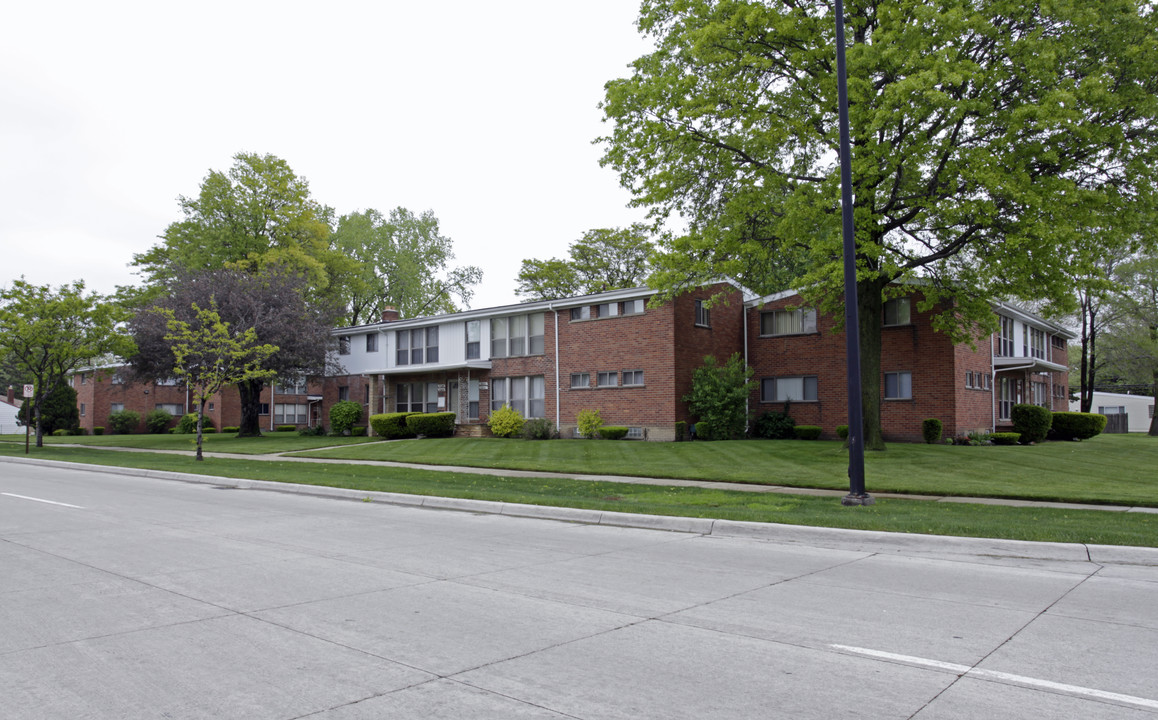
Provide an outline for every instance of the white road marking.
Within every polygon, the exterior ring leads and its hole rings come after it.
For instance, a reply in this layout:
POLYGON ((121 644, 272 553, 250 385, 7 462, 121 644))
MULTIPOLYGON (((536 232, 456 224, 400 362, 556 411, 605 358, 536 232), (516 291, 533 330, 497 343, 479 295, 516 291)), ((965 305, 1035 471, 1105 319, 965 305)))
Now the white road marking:
POLYGON ((1031 688, 1039 688, 1069 695, 1089 698, 1150 709, 1158 709, 1158 701, 1144 698, 1060 683, 1003 672, 974 668, 969 666, 863 648, 834 644, 830 648, 854 654, 899 662, 912 665, 953 672, 960 675, 985 680, 994 680, 1031 688))
POLYGON ((0 493, 2 495, 22 499, 55 505, 78 509, 85 509, 83 507, 55 501, 10 493, 0 493))

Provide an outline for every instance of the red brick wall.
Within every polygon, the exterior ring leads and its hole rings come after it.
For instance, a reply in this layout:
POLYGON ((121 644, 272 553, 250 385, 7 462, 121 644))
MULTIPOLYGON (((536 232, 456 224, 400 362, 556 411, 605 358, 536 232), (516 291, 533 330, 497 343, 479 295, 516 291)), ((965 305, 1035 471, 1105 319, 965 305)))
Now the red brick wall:
POLYGON ((675 420, 693 421, 683 397, 691 392, 694 370, 702 366, 706 356, 714 356, 719 364, 724 364, 735 353, 743 353, 744 347, 743 339, 745 316, 742 294, 732 286, 719 284, 709 287, 699 288, 675 298, 675 383, 672 395, 675 405, 675 420), (710 306, 710 327, 695 326, 695 300, 709 300, 717 292, 721 297, 710 306))
POLYGON ((106 433, 110 432, 109 423, 110 408, 113 403, 123 403, 125 410, 137 412, 141 417, 137 432, 145 432, 145 416, 154 409, 158 403, 180 404, 185 407, 187 396, 183 386, 164 386, 151 383, 114 383, 112 371, 102 371, 83 373, 84 383, 81 374, 73 375, 72 385, 78 394, 78 404, 85 404, 85 415, 80 418, 80 426, 90 433, 94 427, 104 427, 106 433))

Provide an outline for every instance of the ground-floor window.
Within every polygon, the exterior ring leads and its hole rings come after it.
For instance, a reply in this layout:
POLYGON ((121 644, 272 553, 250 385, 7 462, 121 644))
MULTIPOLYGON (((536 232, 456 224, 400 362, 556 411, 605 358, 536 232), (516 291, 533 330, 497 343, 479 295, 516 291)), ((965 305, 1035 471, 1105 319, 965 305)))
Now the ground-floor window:
POLYGON ((396 412, 420 412, 433 413, 438 412, 438 388, 436 383, 401 383, 396 386, 396 412))
POLYGON ((305 424, 308 420, 308 404, 300 403, 275 403, 274 408, 274 420, 275 424, 305 424))
POLYGON ((818 397, 818 381, 816 376, 797 376, 792 377, 764 378, 761 382, 761 402, 787 402, 816 401, 818 397))
POLYGON ((912 399, 911 372, 905 372, 893 372, 885 373, 884 377, 885 381, 885 399, 912 399))
POLYGON ((184 414, 184 405, 177 403, 157 403, 154 409, 167 412, 172 416, 179 417, 184 414))
POLYGON ((1002 420, 1007 420, 1011 418, 1011 413, 1014 402, 1014 380, 1007 377, 1001 377, 998 381, 998 417, 1002 420))
POLYGON ((526 377, 496 378, 491 380, 490 386, 491 392, 491 412, 500 409, 505 404, 517 411, 526 418, 540 418, 545 416, 545 382, 543 376, 530 376, 526 377))
POLYGON ((1043 382, 1032 382, 1032 403, 1039 406, 1046 407, 1050 406, 1049 398, 1048 385, 1043 382))

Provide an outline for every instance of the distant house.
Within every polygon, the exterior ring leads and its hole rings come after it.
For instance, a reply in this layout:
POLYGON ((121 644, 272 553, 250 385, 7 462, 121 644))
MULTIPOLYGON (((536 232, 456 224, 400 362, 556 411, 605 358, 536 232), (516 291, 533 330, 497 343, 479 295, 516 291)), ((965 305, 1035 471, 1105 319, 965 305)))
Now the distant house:
MULTIPOLYGON (((1149 432, 1155 408, 1155 398, 1147 396, 1094 391, 1093 395, 1091 411, 1108 416, 1106 432, 1149 432)), ((1072 411, 1080 411, 1080 401, 1072 401, 1069 406, 1072 411)))
POLYGON ((23 402, 15 397, 15 390, 11 385, 7 389, 6 397, 0 399, 0 434, 9 434, 23 431, 21 426, 17 426, 17 420, 20 404, 23 402))

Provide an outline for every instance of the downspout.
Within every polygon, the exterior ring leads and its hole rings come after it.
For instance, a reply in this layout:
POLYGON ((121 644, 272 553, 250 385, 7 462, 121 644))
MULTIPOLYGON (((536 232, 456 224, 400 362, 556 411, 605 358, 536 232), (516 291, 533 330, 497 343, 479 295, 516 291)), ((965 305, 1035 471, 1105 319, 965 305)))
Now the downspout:
POLYGON ((276 380, 270 383, 270 396, 271 400, 270 405, 270 411, 269 415, 270 419, 270 430, 272 433, 275 429, 274 421, 275 415, 275 404, 276 384, 276 380))
POLYGON ((554 362, 556 397, 555 399, 556 409, 556 432, 560 426, 561 416, 560 402, 561 394, 560 388, 559 349, 559 334, 558 311, 554 308, 553 303, 548 303, 548 309, 553 312, 554 322, 554 333, 555 355, 554 362))
POLYGON ((994 337, 992 333, 990 338, 991 342, 990 375, 992 379, 990 390, 991 396, 991 422, 990 433, 996 432, 996 419, 997 411, 996 407, 997 399, 997 391, 998 380, 996 372, 995 362, 994 337))

